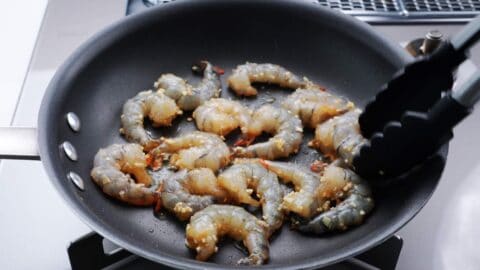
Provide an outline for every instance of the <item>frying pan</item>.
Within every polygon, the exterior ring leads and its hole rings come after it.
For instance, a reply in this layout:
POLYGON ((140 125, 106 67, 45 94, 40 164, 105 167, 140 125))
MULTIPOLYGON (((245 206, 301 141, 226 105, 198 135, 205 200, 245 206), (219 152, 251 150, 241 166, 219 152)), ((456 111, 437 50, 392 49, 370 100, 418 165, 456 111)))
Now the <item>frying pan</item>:
MULTIPOLYGON (((377 34, 368 25, 342 14, 308 2, 236 0, 224 1, 205 0, 201 1, 176 1, 127 18, 97 34, 77 50, 59 69, 49 85, 41 106, 38 123, 38 146, 41 159, 52 183, 70 207, 95 231, 124 248, 143 257, 169 266, 192 269, 224 269, 245 255, 227 240, 221 243, 218 253, 208 262, 195 262, 193 254, 184 245, 184 225, 169 215, 155 216, 151 208, 132 207, 108 198, 90 179, 93 157, 100 147, 125 141, 119 134, 121 107, 126 100, 142 90, 151 88, 153 82, 161 73, 172 72, 195 82, 198 78, 191 73, 190 66, 195 60, 206 59, 225 69, 222 97, 237 99, 226 87, 225 80, 234 66, 246 62, 269 62, 279 64, 320 84, 336 94, 345 96, 361 107, 397 69, 412 59, 400 47, 377 34), (82 124, 77 132, 67 125, 66 116, 70 112, 75 113, 82 124), (73 161, 64 154, 66 140, 76 149, 77 160, 73 161), (79 189, 66 175, 72 171, 83 179, 83 190, 79 189)), ((268 269, 312 268, 331 264, 369 249, 387 239, 417 214, 434 191, 443 170, 447 153, 446 145, 437 154, 417 170, 386 186, 374 188, 376 207, 364 224, 343 233, 318 236, 304 235, 289 229, 287 224, 271 239, 270 262, 262 267, 268 269)), ((2 129, 2 134, 12 134, 23 143, 10 144, 10 156, 3 148, 4 158, 33 158, 27 145, 33 145, 34 129, 2 129)), ((274 98, 276 104, 292 90, 262 85, 258 98, 239 100, 253 108, 274 98)), ((152 129, 154 136, 175 136, 195 129, 194 124, 185 120, 186 116, 167 129, 152 129)), ((299 154, 288 161, 307 166, 320 155, 303 144, 299 154)), ((312 131, 306 131, 304 142, 311 137, 312 131)))

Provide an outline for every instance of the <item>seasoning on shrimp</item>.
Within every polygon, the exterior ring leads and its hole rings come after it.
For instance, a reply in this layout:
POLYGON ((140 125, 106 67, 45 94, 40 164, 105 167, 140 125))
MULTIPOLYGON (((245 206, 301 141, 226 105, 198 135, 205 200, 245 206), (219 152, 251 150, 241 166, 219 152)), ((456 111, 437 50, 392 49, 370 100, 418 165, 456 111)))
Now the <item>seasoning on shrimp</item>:
POLYGON ((283 108, 278 108, 271 105, 265 105, 254 112, 251 124, 248 129, 248 135, 254 137, 258 136, 264 132, 276 134, 266 142, 259 143, 247 146, 248 147, 236 147, 234 150, 236 157, 247 157, 251 158, 255 157, 272 160, 288 156, 298 151, 302 141, 303 135, 303 131, 300 119, 283 108))
POLYGON ((140 92, 134 97, 130 99, 124 104, 121 119, 122 127, 120 131, 129 141, 138 143, 145 147, 146 151, 158 145, 158 141, 151 138, 148 134, 144 127, 144 118, 147 117, 151 120, 153 126, 169 126, 174 118, 182 112, 172 99, 160 92, 154 92, 150 90, 140 92))
POLYGON ((218 184, 228 192, 231 199, 238 203, 248 204, 254 206, 262 205, 263 218, 268 225, 268 231, 270 235, 276 230, 282 226, 283 220, 283 214, 281 210, 281 205, 283 198, 283 191, 279 183, 276 175, 266 169, 255 160, 245 159, 237 159, 233 162, 236 163, 222 172, 218 177, 218 184), (260 202, 252 198, 252 192, 248 192, 250 188, 254 189, 258 198, 260 198, 260 202))
POLYGON ((315 128, 319 124, 333 117, 344 113, 354 107, 354 104, 340 97, 331 94, 325 91, 313 87, 306 89, 298 89, 286 98, 282 104, 282 106, 300 118, 304 126, 311 128, 315 128))
POLYGON ((147 164, 145 155, 141 146, 137 144, 114 144, 104 148, 100 149, 95 156, 94 161, 94 166, 91 172, 91 176, 94 182, 101 188, 104 193, 119 200, 133 205, 142 206, 146 206, 153 205, 157 199, 157 194, 153 188, 147 188, 151 185, 152 180, 146 170, 147 164))
POLYGON ((247 128, 251 121, 251 111, 246 107, 242 105, 238 102, 221 98, 215 98, 217 99, 212 99, 206 102, 195 110, 192 115, 196 122, 197 129, 207 132, 214 133, 221 136, 226 136, 232 131, 240 127, 241 130, 244 134, 248 131, 247 128))
POLYGON ((361 134, 358 122, 358 118, 361 112, 361 111, 357 109, 333 118, 317 126, 315 133, 315 138, 310 143, 311 146, 318 149, 325 154, 334 157, 340 157, 347 165, 351 165, 355 155, 367 141, 361 134))
POLYGON ((170 165, 177 168, 183 169, 208 168, 215 172, 227 165, 230 161, 231 154, 229 148, 221 138, 217 135, 209 133, 197 131, 196 131, 174 138, 164 138, 160 139, 161 143, 149 153, 150 159, 150 164, 154 165, 154 169, 158 168, 163 160, 163 156, 166 154, 170 155, 170 165))
POLYGON ((164 74, 154 83, 154 87, 176 101, 178 106, 183 110, 190 111, 195 109, 209 99, 219 96, 221 89, 220 73, 222 74, 220 69, 213 66, 207 61, 201 61, 192 67, 192 71, 198 74, 203 73, 203 80, 195 86, 190 85, 183 79, 173 74, 164 74))
POLYGON ((242 240, 244 245, 248 250, 249 256, 238 261, 239 264, 260 265, 267 262, 269 255, 269 245, 266 224, 242 208, 237 206, 225 205, 211 205, 196 213, 192 216, 189 223, 186 228, 186 246, 197 251, 196 260, 205 261, 218 250, 217 243, 220 237, 227 235, 232 238, 238 241, 242 240))
POLYGON ((312 220, 298 226, 299 231, 321 234, 332 231, 343 231, 353 226, 361 225, 365 218, 372 210, 374 206, 374 202, 371 196, 371 190, 368 184, 351 170, 339 167, 334 163, 327 167, 321 180, 322 184, 318 191, 318 196, 325 202, 336 200, 336 206, 331 208, 327 206, 326 209, 321 209, 325 211, 312 220))
POLYGON ((244 96, 253 96, 257 95, 257 89, 252 86, 252 83, 263 83, 276 84, 280 86, 295 89, 312 85, 311 82, 304 78, 303 79, 284 68, 278 65, 266 63, 262 64, 252 63, 247 63, 238 66, 234 69, 232 74, 228 79, 228 85, 237 95, 244 96))

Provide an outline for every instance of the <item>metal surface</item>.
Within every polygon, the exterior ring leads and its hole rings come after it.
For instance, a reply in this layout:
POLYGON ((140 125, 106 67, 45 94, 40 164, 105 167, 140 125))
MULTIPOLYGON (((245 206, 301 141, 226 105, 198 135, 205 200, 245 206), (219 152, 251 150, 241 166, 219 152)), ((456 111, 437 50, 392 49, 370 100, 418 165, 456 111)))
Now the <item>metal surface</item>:
POLYGON ((68 158, 72 161, 76 161, 78 160, 78 156, 77 152, 75 148, 70 142, 66 141, 60 145, 60 146, 63 151, 68 158))
POLYGON ((39 160, 38 148, 37 143, 37 128, 19 127, 0 127, 0 159, 24 159, 39 160))
POLYGON ((76 114, 72 112, 70 112, 66 114, 66 117, 67 123, 71 129, 75 132, 79 132, 81 127, 81 123, 80 120, 76 114))
POLYGON ((471 47, 480 37, 480 16, 468 24, 456 35, 452 38, 451 39, 451 43, 454 48, 458 51, 464 51, 471 47))
MULTIPOLYGON (((151 86, 152 81, 162 72, 174 72, 191 80, 196 80, 188 71, 192 60, 206 58, 228 70, 247 60, 279 63, 324 85, 338 94, 344 95, 362 106, 368 98, 399 67, 410 59, 401 48, 378 36, 367 26, 355 20, 306 3, 242 1, 209 1, 191 2, 180 1, 133 16, 97 35, 72 56, 59 70, 49 86, 41 109, 39 122, 40 130, 39 143, 46 170, 64 198, 86 223, 101 234, 134 253, 165 264, 191 268, 223 268, 243 255, 229 245, 223 246, 210 264, 193 261, 183 242, 183 226, 172 219, 162 220, 152 215, 151 209, 132 208, 110 200, 90 181, 85 182, 86 192, 79 192, 64 180, 64 170, 74 170, 85 179, 89 178, 91 163, 87 158, 77 163, 66 162, 56 150, 58 143, 67 139, 76 145, 82 145, 77 149, 81 157, 92 157, 101 146, 123 141, 118 132, 119 122, 111 119, 118 119, 122 103, 139 90, 151 86), (82 133, 72 134, 67 125, 58 125, 67 111, 75 111, 83 121, 82 133), (217 24, 227 20, 229 24, 217 24), (307 38, 309 42, 297 42, 307 38), (280 35, 279 31, 290 35, 280 35), (256 43, 250 42, 254 36, 256 43), (326 61, 334 64, 324 65, 326 61)), ((263 268, 289 268, 322 266, 352 256, 386 239, 413 217, 427 201, 436 185, 443 167, 446 152, 443 152, 415 174, 409 175, 411 180, 376 191, 377 207, 364 225, 348 232, 319 239, 299 234, 285 228, 271 243, 271 262, 263 268)), ((155 135, 171 136, 194 129, 193 124, 184 121, 175 129, 162 130, 155 135)), ((317 153, 304 146, 301 154, 294 158, 298 163, 307 164, 317 157, 317 153)), ((267 88, 262 91, 264 96, 274 96, 279 100, 290 92, 267 88)), ((262 103, 262 96, 255 100, 244 100, 252 105, 262 103)), ((232 96, 230 91, 223 91, 225 97, 232 96)))
POLYGON ((455 100, 464 106, 468 108, 473 107, 480 98, 480 71, 477 71, 464 83, 457 88, 453 90, 452 96, 455 100))
POLYGON ((76 187, 82 191, 84 191, 85 187, 83 180, 79 175, 74 172, 70 172, 68 173, 67 174, 67 179, 69 179, 76 187))
POLYGON ((452 22, 467 21, 480 13, 480 3, 476 1, 448 0, 316 0, 320 5, 341 11, 346 14, 352 15, 369 22, 382 23, 395 23, 428 22, 452 22))

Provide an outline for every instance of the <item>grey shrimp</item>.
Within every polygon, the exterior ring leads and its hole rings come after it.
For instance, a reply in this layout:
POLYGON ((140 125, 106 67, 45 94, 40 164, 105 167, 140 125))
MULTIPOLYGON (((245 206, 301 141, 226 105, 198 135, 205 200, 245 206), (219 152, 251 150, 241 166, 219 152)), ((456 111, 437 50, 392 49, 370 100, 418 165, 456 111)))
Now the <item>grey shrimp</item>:
POLYGON ((164 74, 154 83, 154 87, 158 89, 176 101, 178 106, 183 110, 188 111, 193 110, 211 98, 218 97, 221 91, 221 87, 220 74, 224 74, 222 70, 216 67, 212 66, 212 64, 207 61, 201 61, 192 67, 192 70, 196 73, 203 73, 203 80, 195 86, 190 85, 183 79, 173 74, 164 74))
POLYGON ((298 89, 286 98, 282 104, 282 106, 300 118, 305 127, 314 128, 319 124, 337 115, 342 114, 354 107, 354 104, 340 97, 331 94, 323 90, 316 88, 311 88, 307 89, 298 89))
POLYGON ((266 169, 261 165, 253 160, 245 159, 236 159, 234 165, 223 171, 218 177, 219 185, 227 191, 231 199, 238 203, 248 204, 253 206, 257 206, 262 203, 263 220, 268 224, 269 235, 282 226, 283 220, 283 213, 281 210, 281 205, 283 198, 283 191, 279 183, 276 175, 266 169), (256 200, 252 198, 251 194, 254 189, 259 199, 260 197, 260 203, 256 200))
POLYGON ((161 162, 163 161, 164 155, 171 154, 170 159, 170 165, 181 169, 208 168, 215 172, 230 163, 230 158, 231 154, 229 148, 221 138, 217 135, 209 133, 196 131, 174 138, 166 138, 160 139, 161 143, 149 153, 151 166, 155 169, 161 166, 161 162))
POLYGON ((338 156, 348 165, 352 165, 353 157, 367 141, 361 134, 358 122, 358 118, 361 112, 361 111, 357 109, 338 116, 337 116, 317 126, 315 133, 315 138, 310 143, 310 145, 318 149, 323 153, 329 155, 334 158, 338 156))
POLYGON ((191 217, 190 222, 186 228, 186 245, 190 248, 196 250, 197 254, 196 259, 198 260, 205 261, 218 250, 217 243, 220 237, 226 235, 238 241, 242 240, 244 245, 249 250, 249 256, 238 261, 239 264, 260 265, 268 261, 269 253, 269 246, 268 237, 264 222, 260 220, 242 208, 237 206, 225 205, 211 205, 195 214, 191 217))
POLYGON ((121 119, 122 128, 119 130, 129 141, 138 143, 145 147, 147 151, 157 145, 159 142, 151 138, 146 131, 144 127, 144 118, 148 117, 151 119, 154 126, 169 126, 174 118, 182 112, 173 100, 167 96, 159 92, 154 92, 149 90, 140 92, 134 97, 130 99, 124 104, 121 119))
MULTIPOLYGON (((303 136, 303 129, 300 119, 283 108, 278 108, 271 105, 265 105, 254 112, 252 119, 252 124, 249 126, 248 131, 249 136, 255 137, 260 135, 264 131, 275 135, 266 142, 258 143, 244 147, 236 147, 234 150, 236 157, 247 157, 251 158, 255 157, 272 160, 288 156, 299 151, 303 136)), ((241 143, 237 143, 236 145, 241 145, 241 143)))
POLYGON ((268 63, 260 64, 247 62, 246 64, 238 65, 233 71, 232 75, 229 76, 228 81, 229 86, 237 95, 244 96, 253 96, 257 95, 257 89, 250 84, 254 83, 262 83, 277 84, 281 86, 294 89, 311 85, 313 84, 305 78, 303 79, 284 68, 278 65, 268 63))
POLYGON ((185 170, 180 170, 168 178, 164 179, 160 187, 160 198, 157 203, 155 210, 158 211, 163 208, 175 214, 177 218, 183 221, 188 219, 195 213, 208 206, 213 204, 215 200, 214 196, 208 195, 195 195, 185 187, 185 183, 190 176, 190 173, 185 170))
POLYGON ((153 205, 157 199, 157 194, 153 188, 147 188, 151 185, 152 180, 146 170, 147 164, 145 155, 141 146, 137 144, 114 144, 104 148, 100 149, 95 156, 94 161, 94 166, 91 172, 91 176, 94 181, 106 194, 119 200, 131 204, 141 206, 146 206, 153 205))
POLYGON ((333 193, 318 193, 322 200, 330 200, 335 199, 339 201, 335 206, 317 216, 312 220, 304 224, 299 225, 298 228, 300 231, 321 234, 331 231, 343 231, 353 226, 360 225, 368 214, 372 211, 374 204, 370 187, 366 182, 352 171, 348 169, 342 168, 333 164, 328 166, 322 178, 322 182, 332 182, 337 186, 341 185, 344 187, 333 193))
POLYGON ((251 121, 251 115, 252 113, 249 109, 238 102, 221 98, 215 98, 206 102, 195 110, 192 115, 195 120, 198 129, 204 131, 214 133, 221 136, 226 136, 232 131, 239 127, 244 134, 248 131, 247 128, 251 121))
POLYGON ((296 166, 286 162, 279 162, 264 160, 260 160, 260 163, 267 169, 274 173, 286 184, 291 183, 294 187, 294 191, 286 195, 283 199, 282 208, 288 211, 295 213, 304 218, 309 218, 318 213, 321 209, 320 201, 318 200, 317 191, 320 185, 320 179, 318 175, 313 173, 308 170, 302 169, 296 166))

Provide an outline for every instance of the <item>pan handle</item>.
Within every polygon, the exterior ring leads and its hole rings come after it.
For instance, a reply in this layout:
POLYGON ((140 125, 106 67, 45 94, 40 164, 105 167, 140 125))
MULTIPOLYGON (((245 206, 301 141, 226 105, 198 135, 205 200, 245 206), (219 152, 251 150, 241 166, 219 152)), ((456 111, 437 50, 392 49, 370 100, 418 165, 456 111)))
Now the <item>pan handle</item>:
POLYGON ((37 140, 37 129, 30 127, 0 127, 0 159, 9 159, 32 160, 40 160, 38 149, 37 140))

